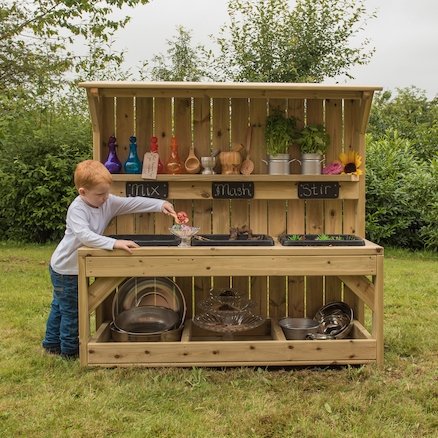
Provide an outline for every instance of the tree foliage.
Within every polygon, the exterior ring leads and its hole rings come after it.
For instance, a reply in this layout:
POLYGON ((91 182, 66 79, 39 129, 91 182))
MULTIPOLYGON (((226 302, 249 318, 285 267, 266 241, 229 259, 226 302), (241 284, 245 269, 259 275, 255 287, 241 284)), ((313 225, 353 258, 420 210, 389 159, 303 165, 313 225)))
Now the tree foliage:
POLYGON ((115 32, 129 21, 129 16, 118 19, 112 19, 113 11, 124 6, 134 6, 138 4, 145 4, 149 0, 106 0, 97 2, 90 0, 73 1, 69 0, 35 0, 31 2, 24 0, 0 0, 0 93, 19 96, 24 91, 28 93, 39 94, 47 93, 57 86, 61 86, 64 80, 63 73, 72 70, 84 72, 103 70, 106 64, 112 60, 122 61, 119 56, 104 49, 115 32), (89 51, 80 57, 73 48, 73 42, 77 45, 82 42, 89 51))
POLYGON ((410 88, 398 89, 395 95, 390 91, 386 91, 377 95, 374 100, 373 110, 370 117, 369 131, 375 139, 384 138, 391 133, 397 132, 398 136, 409 140, 416 156, 424 160, 438 159, 438 97, 428 101, 424 91, 414 87, 408 87, 410 88))
POLYGON ((366 184, 367 189, 366 226, 369 237, 376 242, 389 245, 416 248, 427 247, 438 251, 438 135, 437 98, 428 101, 424 91, 411 87, 397 90, 395 95, 388 91, 376 95, 372 110, 368 130, 370 134, 368 138, 366 184))
MULTIPOLYGON (((150 72, 146 71, 142 76, 149 76, 152 80, 163 81, 200 81, 208 76, 207 67, 207 52, 202 45, 193 46, 191 32, 180 25, 177 29, 177 35, 167 42, 168 48, 166 54, 158 54, 153 57, 150 72)), ((147 69, 147 63, 144 63, 142 70, 147 69)))
POLYGON ((319 82, 326 78, 341 75, 349 75, 350 68, 355 65, 367 63, 372 55, 373 49, 366 50, 369 43, 366 39, 357 47, 353 47, 353 38, 357 36, 365 23, 374 14, 368 14, 363 1, 347 0, 297 0, 295 7, 291 9, 287 0, 237 0, 228 2, 228 11, 230 23, 222 27, 220 36, 216 40, 220 48, 220 53, 214 61, 216 77, 226 80, 258 82, 319 82))

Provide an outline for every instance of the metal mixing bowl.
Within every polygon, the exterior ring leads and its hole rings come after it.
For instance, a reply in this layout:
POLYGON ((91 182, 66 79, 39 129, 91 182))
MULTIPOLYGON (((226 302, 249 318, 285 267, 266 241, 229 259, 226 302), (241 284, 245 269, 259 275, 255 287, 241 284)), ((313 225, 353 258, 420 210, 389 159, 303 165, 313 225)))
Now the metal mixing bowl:
POLYGON ((307 335, 317 333, 319 329, 319 322, 309 318, 295 318, 287 317, 279 320, 279 324, 283 331, 287 340, 305 340, 307 335))
POLYGON ((156 334, 160 334, 165 331, 175 328, 179 320, 179 316, 177 312, 168 308, 156 306, 142 306, 140 307, 135 307, 120 313, 114 320, 114 326, 120 331, 137 334, 139 333, 156 334))

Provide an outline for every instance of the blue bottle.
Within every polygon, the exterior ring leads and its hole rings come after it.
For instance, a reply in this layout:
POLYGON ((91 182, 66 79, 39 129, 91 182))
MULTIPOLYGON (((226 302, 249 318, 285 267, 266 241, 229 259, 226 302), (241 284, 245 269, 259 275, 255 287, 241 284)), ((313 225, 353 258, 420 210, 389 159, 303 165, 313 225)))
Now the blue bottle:
POLYGON ((116 150, 117 144, 115 136, 111 136, 108 141, 108 147, 109 151, 107 159, 104 165, 109 171, 112 174, 117 174, 121 172, 122 166, 122 165, 117 155, 116 150))
POLYGON ((136 136, 131 136, 129 140, 130 144, 129 155, 127 160, 124 165, 124 169, 127 174, 142 174, 142 164, 138 157, 137 151, 136 136))

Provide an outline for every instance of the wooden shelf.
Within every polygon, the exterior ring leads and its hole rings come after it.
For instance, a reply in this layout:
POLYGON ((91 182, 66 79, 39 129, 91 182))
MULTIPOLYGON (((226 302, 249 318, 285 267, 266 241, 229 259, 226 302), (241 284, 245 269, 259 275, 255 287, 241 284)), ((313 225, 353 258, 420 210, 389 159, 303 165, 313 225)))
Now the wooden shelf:
MULTIPOLYGON (((195 181, 242 181, 265 182, 306 182, 310 181, 327 182, 358 182, 360 177, 355 175, 304 175, 300 174, 282 175, 257 174, 245 176, 246 175, 227 175, 219 174, 213 175, 191 174, 169 175, 171 174, 161 174, 157 176, 156 181, 180 182, 195 181)), ((144 179, 138 174, 113 174, 113 181, 117 182, 146 181, 152 181, 144 179)))

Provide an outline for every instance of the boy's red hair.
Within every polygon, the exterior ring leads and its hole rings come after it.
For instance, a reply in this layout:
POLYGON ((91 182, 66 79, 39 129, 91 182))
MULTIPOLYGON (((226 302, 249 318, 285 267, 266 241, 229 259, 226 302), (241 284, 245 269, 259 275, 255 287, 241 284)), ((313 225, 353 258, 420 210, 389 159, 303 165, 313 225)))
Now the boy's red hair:
POLYGON ((86 160, 79 163, 76 167, 74 174, 74 181, 76 189, 83 188, 90 189, 101 183, 105 183, 112 184, 112 175, 108 170, 101 162, 94 160, 86 160))

